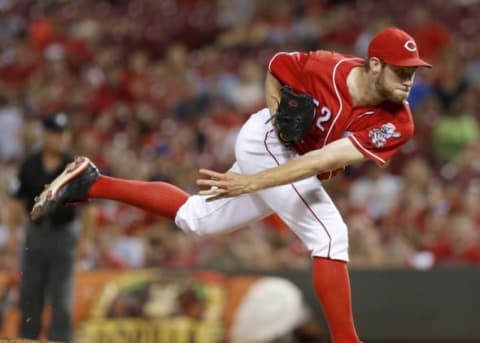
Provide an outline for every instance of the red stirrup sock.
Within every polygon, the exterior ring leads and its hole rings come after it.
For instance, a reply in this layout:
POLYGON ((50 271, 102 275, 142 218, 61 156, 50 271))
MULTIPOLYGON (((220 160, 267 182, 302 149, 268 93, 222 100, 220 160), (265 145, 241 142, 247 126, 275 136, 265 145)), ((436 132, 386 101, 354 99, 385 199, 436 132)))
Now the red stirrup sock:
POLYGON ((88 198, 108 199, 122 202, 142 209, 149 212, 174 220, 178 210, 185 202, 190 195, 173 185, 163 182, 149 182, 123 179, 108 177, 102 175, 92 186, 89 190, 88 194, 88 198))
POLYGON ((328 323, 332 339, 332 343, 358 343, 360 342, 355 329, 352 311, 350 283, 346 262, 324 258, 315 257, 313 260, 313 283, 317 296, 320 301, 328 323))

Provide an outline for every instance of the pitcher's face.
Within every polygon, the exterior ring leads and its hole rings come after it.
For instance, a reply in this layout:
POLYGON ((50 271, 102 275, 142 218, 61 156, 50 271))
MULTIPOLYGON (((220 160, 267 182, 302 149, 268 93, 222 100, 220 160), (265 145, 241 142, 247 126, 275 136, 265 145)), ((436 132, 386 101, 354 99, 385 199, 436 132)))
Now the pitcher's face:
POLYGON ((408 98, 414 79, 417 67, 399 67, 386 64, 383 64, 375 83, 375 86, 378 93, 387 100, 397 103, 401 103, 408 98))

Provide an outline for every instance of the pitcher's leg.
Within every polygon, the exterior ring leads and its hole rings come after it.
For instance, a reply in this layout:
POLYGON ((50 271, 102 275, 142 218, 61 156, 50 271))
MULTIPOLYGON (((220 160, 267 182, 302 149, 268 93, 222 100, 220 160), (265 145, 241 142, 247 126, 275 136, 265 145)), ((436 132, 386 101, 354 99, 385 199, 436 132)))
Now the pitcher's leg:
POLYGON ((332 338, 332 343, 358 343, 359 339, 355 329, 352 311, 350 282, 346 262, 315 257, 313 260, 313 284, 316 294, 320 301, 328 323, 332 338))
MULTIPOLYGON (((328 321, 333 342, 338 343, 355 343, 359 342, 353 322, 350 295, 350 286, 346 262, 348 258, 348 239, 347 228, 338 210, 315 176, 307 179, 287 185, 265 189, 257 193, 270 208, 275 211, 300 238, 314 257, 314 284, 317 295, 323 307, 328 321)), ((296 156, 295 152, 285 148, 279 141, 269 123, 264 123, 269 114, 265 112, 260 112, 240 132, 237 140, 236 153, 237 162, 242 172, 248 174, 253 174, 268 168, 273 168, 285 163, 296 156), (257 138, 263 135, 263 139, 257 138)))
MULTIPOLYGON (((61 174, 37 197, 32 210, 32 218, 35 220, 52 213, 54 209, 66 203, 80 202, 90 198, 108 199, 122 202, 170 219, 175 219, 178 210, 187 200, 190 195, 174 185, 162 182, 148 182, 107 177, 101 175, 96 166, 86 157, 79 157, 73 163, 69 164, 61 174)), ((236 218, 242 210, 238 209, 235 213, 236 218)), ((195 204, 204 200, 194 199, 195 204)), ((257 118, 258 114, 251 117, 257 118)))
MULTIPOLYGON (((318 256, 347 261, 348 257, 348 238, 346 225, 336 207, 316 177, 311 177, 291 184, 274 187, 262 190, 256 193, 272 210, 278 214, 301 239, 314 256, 318 256)), ((295 152, 286 148, 279 140, 271 126, 271 122, 266 122, 269 116, 267 111, 261 111, 254 115, 250 119, 242 128, 237 138, 236 151, 237 164, 243 174, 254 174, 270 168, 274 168, 298 156, 295 152)))
POLYGON ((75 203, 94 198, 116 200, 173 220, 179 207, 187 200, 189 194, 175 186, 164 182, 149 182, 107 177, 101 175, 95 165, 87 157, 80 157, 67 166, 63 172, 37 197, 31 215, 34 221, 51 213, 59 206, 69 203, 75 203))
MULTIPOLYGON (((191 196, 180 208, 175 219, 176 224, 187 233, 193 234, 201 236, 206 235, 215 235, 232 231, 238 228, 244 227, 253 222, 268 216, 272 211, 262 199, 255 194, 246 194, 241 196, 232 198, 221 199, 210 202, 205 201, 207 197, 198 195, 191 196)), ((230 170, 240 172, 236 163, 230 170)))
POLYGON ((348 259, 348 238, 347 227, 336 207, 321 185, 317 178, 310 178, 292 184, 263 190, 257 194, 271 207, 300 238, 314 257, 314 285, 316 293, 324 310, 329 326, 333 343, 359 343, 356 332, 352 313, 349 278, 346 263, 348 259))
POLYGON ((92 186, 88 193, 88 198, 108 199, 122 202, 137 207, 154 214, 173 220, 179 208, 188 198, 189 194, 171 184, 163 182, 151 182, 134 180, 130 180, 101 176, 92 186))
MULTIPOLYGON (((271 211, 265 203, 255 195, 246 195, 233 199, 227 199, 211 202, 207 202, 205 197, 197 196, 190 196, 185 192, 174 185, 162 182, 148 182, 107 177, 101 175, 93 163, 86 156, 77 159, 65 169, 63 173, 52 182, 37 199, 32 212, 32 218, 39 218, 50 213, 56 208, 67 202, 81 201, 87 198, 98 198, 119 201, 176 221, 181 228, 188 232, 192 232, 198 235, 211 234, 216 234, 244 226, 271 213, 271 211)), ((235 164, 231 170, 239 172, 239 167, 235 164)))
POLYGON ((279 215, 282 219, 302 241, 313 256, 323 257, 337 260, 348 261, 348 234, 347 227, 341 215, 333 202, 322 186, 318 179, 314 178, 309 178, 290 185, 286 185, 263 190, 257 194, 267 203, 271 209, 279 215))

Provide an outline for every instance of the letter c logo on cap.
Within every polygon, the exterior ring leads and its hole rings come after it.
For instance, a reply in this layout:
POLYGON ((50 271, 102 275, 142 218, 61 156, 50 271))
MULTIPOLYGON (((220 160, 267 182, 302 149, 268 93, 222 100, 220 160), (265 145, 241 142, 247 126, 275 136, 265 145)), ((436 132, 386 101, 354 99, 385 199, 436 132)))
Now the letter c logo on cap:
POLYGON ((411 40, 407 40, 404 45, 405 49, 411 52, 415 52, 417 50, 417 46, 415 42, 416 41, 411 40))

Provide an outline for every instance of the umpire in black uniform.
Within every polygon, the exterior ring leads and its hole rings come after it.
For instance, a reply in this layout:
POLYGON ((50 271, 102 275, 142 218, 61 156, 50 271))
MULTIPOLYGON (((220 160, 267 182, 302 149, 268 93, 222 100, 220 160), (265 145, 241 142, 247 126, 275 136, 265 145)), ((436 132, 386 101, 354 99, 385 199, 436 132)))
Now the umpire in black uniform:
MULTIPOLYGON (((76 219, 76 208, 70 207, 61 207, 52 215, 38 222, 27 221, 27 228, 22 255, 22 276, 20 300, 21 317, 20 334, 22 338, 37 339, 42 327, 41 318, 45 300, 49 299, 51 307, 51 323, 48 335, 49 340, 65 342, 70 342, 72 338, 71 322, 72 318, 73 290, 73 279, 77 244, 82 237, 80 250, 87 246, 93 223, 92 214, 86 207, 82 209, 82 218, 83 230, 81 230, 76 219)), ((8 224, 14 226, 19 224, 19 218, 25 218, 23 208, 28 214, 34 203, 34 197, 40 194, 45 184, 49 183, 74 159, 67 152, 69 137, 67 117, 64 113, 55 113, 48 116, 42 121, 43 131, 43 144, 40 149, 28 156, 21 166, 18 177, 18 182, 12 188, 12 199, 10 203, 8 224)))

